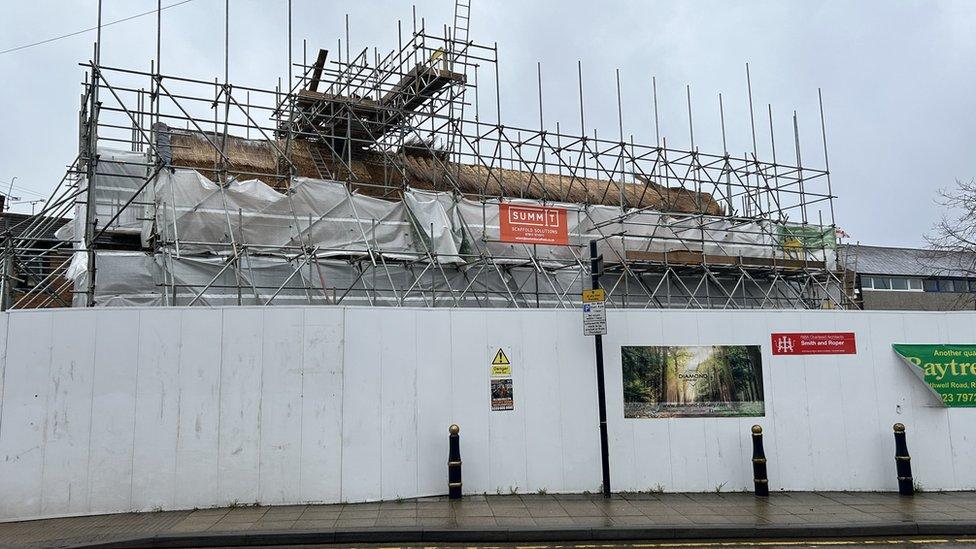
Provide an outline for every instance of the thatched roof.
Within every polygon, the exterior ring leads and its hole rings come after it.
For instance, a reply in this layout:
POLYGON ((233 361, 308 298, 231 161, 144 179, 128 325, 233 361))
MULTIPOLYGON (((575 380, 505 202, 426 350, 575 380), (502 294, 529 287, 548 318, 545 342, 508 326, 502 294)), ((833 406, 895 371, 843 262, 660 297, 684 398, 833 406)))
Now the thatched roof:
MULTIPOLYGON (((467 196, 493 196, 595 204, 620 205, 620 182, 552 174, 535 174, 525 171, 448 163, 430 156, 396 155, 395 163, 381 153, 371 152, 352 160, 352 187, 361 194, 390 198, 398 197, 398 189, 407 186, 420 189, 452 192, 456 190, 467 196)), ((318 156, 333 179, 343 181, 351 178, 343 162, 333 162, 328 152, 314 143, 297 139, 288 144, 284 141, 251 140, 229 136, 224 148, 229 163, 228 172, 243 179, 257 178, 279 189, 287 185, 288 163, 280 160, 287 147, 288 157, 300 176, 314 178, 329 177, 329 173, 320 173, 313 156, 318 156)), ((724 215, 724 210, 710 194, 663 186, 649 182, 623 183, 623 198, 627 207, 651 208, 659 211, 724 215)), ((213 180, 217 178, 215 167, 221 158, 213 144, 221 146, 221 137, 174 129, 171 134, 172 164, 177 167, 194 168, 213 180)))

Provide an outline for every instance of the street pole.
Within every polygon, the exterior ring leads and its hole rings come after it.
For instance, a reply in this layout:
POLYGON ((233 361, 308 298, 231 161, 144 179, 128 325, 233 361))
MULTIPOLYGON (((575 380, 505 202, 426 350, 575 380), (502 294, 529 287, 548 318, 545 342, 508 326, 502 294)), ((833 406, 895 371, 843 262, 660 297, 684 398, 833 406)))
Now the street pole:
MULTIPOLYGON (((595 339, 595 346, 599 408, 602 472, 602 486, 604 498, 611 498, 607 419, 602 335, 596 334, 595 339)), ((600 276, 602 268, 602 256, 597 255, 597 240, 590 240, 591 289, 600 289, 600 276)))

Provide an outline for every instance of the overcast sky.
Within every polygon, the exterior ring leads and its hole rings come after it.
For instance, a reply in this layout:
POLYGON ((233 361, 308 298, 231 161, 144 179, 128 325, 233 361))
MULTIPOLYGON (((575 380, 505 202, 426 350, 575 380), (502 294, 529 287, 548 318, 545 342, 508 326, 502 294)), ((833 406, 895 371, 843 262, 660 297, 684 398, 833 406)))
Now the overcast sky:
MULTIPOLYGON (((937 189, 976 175, 976 2, 805 2, 753 2, 538 0, 472 0, 471 40, 499 46, 503 122, 538 127, 536 62, 542 63, 546 126, 578 130, 577 60, 582 61, 587 126, 607 136, 618 133, 614 69, 621 71, 625 133, 644 143, 654 143, 650 77, 657 76, 662 133, 673 147, 689 146, 685 84, 692 86, 696 144, 701 150, 722 153, 717 94, 723 94, 730 151, 751 150, 744 63, 750 62, 761 158, 770 158, 766 104, 772 104, 778 155, 792 155, 791 111, 798 111, 804 164, 823 165, 816 89, 823 88, 837 224, 862 244, 920 245, 940 212, 935 202, 937 189)), ((91 58, 92 32, 0 56, 0 193, 17 177, 12 195, 28 201, 50 191, 77 152, 77 109, 84 70, 77 64, 91 58)), ((344 31, 344 14, 349 13, 353 50, 375 45, 383 52, 395 46, 397 18, 411 26, 411 4, 406 2, 293 0, 294 56, 301 59, 303 38, 308 40, 309 57, 321 46, 332 50, 344 31)), ((287 69, 287 0, 230 0, 230 80, 236 83, 271 89, 287 69)), ((163 11, 163 72, 209 79, 223 74, 223 0, 195 0, 163 11)), ((0 51, 95 25, 95 0, 63 0, 56 2, 5 2, 0 20, 0 51)), ((103 29, 103 63, 146 70, 155 55, 155 16, 146 16, 103 29)), ((104 0, 103 21, 109 22, 156 8, 156 0, 104 0)), ((431 30, 451 23, 452 0, 424 0, 415 7, 431 30)))

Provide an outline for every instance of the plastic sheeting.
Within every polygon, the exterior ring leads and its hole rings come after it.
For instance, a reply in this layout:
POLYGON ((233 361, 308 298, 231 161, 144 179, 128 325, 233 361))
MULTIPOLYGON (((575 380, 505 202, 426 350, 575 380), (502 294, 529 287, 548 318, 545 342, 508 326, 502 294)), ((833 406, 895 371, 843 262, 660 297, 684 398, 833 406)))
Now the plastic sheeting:
MULTIPOLYGON (((543 265, 576 263, 581 248, 594 238, 601 238, 601 251, 610 258, 622 260, 627 251, 664 252, 678 250, 694 250, 716 255, 796 258, 777 247, 776 226, 768 222, 738 222, 722 219, 703 219, 695 216, 675 217, 649 211, 627 211, 616 206, 550 203, 546 206, 566 208, 570 246, 537 246, 499 242, 499 203, 475 201, 445 193, 406 189, 400 202, 353 194, 340 182, 295 177, 291 189, 282 193, 257 180, 235 181, 222 188, 191 169, 161 172, 155 184, 156 207, 155 230, 166 241, 179 243, 181 254, 230 254, 234 245, 243 246, 257 253, 312 250, 319 257, 367 255, 372 251, 394 259, 424 259, 430 252, 441 264, 462 263, 480 256, 492 258, 496 263, 523 263, 534 258, 543 265)), ((536 200, 510 199, 511 204, 540 205, 536 200)), ((823 259, 822 250, 807 250, 808 259, 823 259)), ((146 234, 153 227, 147 223, 146 234)))
MULTIPOLYGON (((476 201, 446 193, 405 189, 400 202, 353 194, 342 182, 297 177, 284 193, 258 180, 233 181, 222 187, 193 170, 164 169, 137 203, 152 195, 155 204, 140 218, 143 208, 135 206, 118 220, 118 231, 132 231, 140 226, 145 244, 155 237, 162 246, 160 253, 100 251, 97 255, 97 305, 265 304, 269 302, 299 304, 342 302, 369 305, 534 306, 565 306, 566 295, 582 290, 589 240, 599 238, 598 249, 609 262, 622 262, 629 251, 660 252, 691 250, 716 255, 798 259, 796 247, 784 250, 776 236, 779 225, 766 221, 740 221, 689 216, 675 217, 652 211, 622 209, 614 206, 546 203, 567 210, 569 247, 500 243, 499 204, 495 201, 476 201)), ((145 159, 141 153, 112 153, 99 162, 99 209, 132 197, 141 183, 134 168, 145 159)), ((78 251, 68 271, 83 299, 87 266, 86 252, 78 251)), ((833 250, 800 248, 799 253, 833 266, 833 250)), ((657 281, 640 274, 642 278, 624 281, 636 288, 657 286, 657 281)), ((509 204, 542 205, 535 200, 510 199, 509 204)))
MULTIPOLYGON (((103 252, 96 253, 97 277, 95 306, 143 306, 319 305, 342 304, 346 305, 495 308, 573 308, 580 305, 580 292, 589 286, 589 273, 580 267, 549 271, 517 266, 460 265, 400 264, 361 268, 342 260, 324 259, 308 262, 278 258, 243 256, 239 265, 229 265, 226 257, 194 258, 136 252, 103 252)), ((695 276, 673 277, 663 283, 660 274, 642 273, 638 275, 606 275, 600 283, 611 291, 611 306, 617 308, 688 307, 690 292, 697 307, 725 308, 729 295, 734 294, 736 303, 756 305, 764 301, 770 282, 740 286, 733 280, 724 281, 721 288, 711 281, 705 285, 695 276)), ((84 306, 86 277, 83 273, 76 281, 75 306, 84 306)), ((781 305, 771 300, 765 307, 781 305)))
POLYGON ((156 231, 167 241, 179 242, 181 253, 231 253, 234 246, 245 246, 253 252, 279 252, 283 247, 297 253, 311 249, 320 257, 369 253, 370 248, 393 259, 413 259, 427 254, 427 246, 444 255, 438 259, 443 262, 457 261, 458 238, 451 231, 452 225, 446 213, 436 200, 414 192, 410 202, 415 211, 408 211, 407 202, 395 202, 349 193, 345 185, 337 182, 304 178, 294 178, 290 189, 284 194, 257 180, 235 181, 223 188, 191 169, 162 172, 156 181, 156 231), (416 238, 416 225, 422 227, 435 226, 434 234, 422 230, 424 238, 416 238))
MULTIPOLYGON (((95 306, 238 305, 290 305, 343 303, 353 305, 394 306, 511 307, 515 301, 519 307, 548 307, 569 306, 576 302, 586 279, 578 269, 552 273, 539 273, 529 268, 496 269, 486 266, 472 267, 393 264, 363 269, 344 261, 321 258, 310 262, 269 257, 242 256, 239 265, 229 265, 226 257, 177 257, 166 254, 103 251, 96 254, 97 280, 95 306)), ((75 279, 75 306, 84 306, 86 278, 84 273, 75 279)))
MULTIPOLYGON (((143 231, 146 207, 152 204, 152 185, 147 185, 140 191, 151 172, 148 163, 148 158, 145 153, 99 148, 94 181, 95 216, 100 230, 108 224, 107 232, 138 234, 143 231)), ((87 180, 83 178, 80 182, 80 194, 72 223, 65 224, 57 233, 58 238, 65 240, 76 240, 76 235, 84 234, 83 225, 86 219, 87 180)))

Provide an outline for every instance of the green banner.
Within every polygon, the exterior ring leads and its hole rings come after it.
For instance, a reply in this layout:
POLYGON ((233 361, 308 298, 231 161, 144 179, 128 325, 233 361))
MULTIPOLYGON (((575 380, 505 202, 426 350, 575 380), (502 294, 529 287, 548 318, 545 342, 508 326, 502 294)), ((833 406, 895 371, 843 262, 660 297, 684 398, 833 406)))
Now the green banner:
POLYGON ((787 224, 778 226, 778 238, 780 247, 788 251, 796 251, 834 249, 836 245, 835 229, 831 227, 823 227, 812 225, 800 225, 787 224))
POLYGON ((892 347, 913 370, 942 401, 946 407, 976 407, 976 345, 918 345, 896 344, 892 347))

